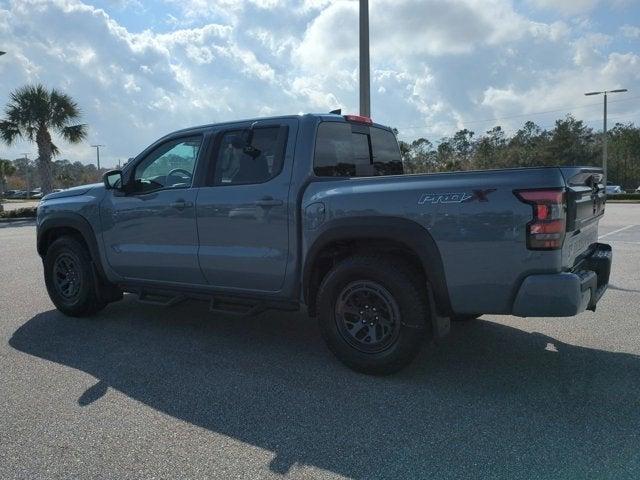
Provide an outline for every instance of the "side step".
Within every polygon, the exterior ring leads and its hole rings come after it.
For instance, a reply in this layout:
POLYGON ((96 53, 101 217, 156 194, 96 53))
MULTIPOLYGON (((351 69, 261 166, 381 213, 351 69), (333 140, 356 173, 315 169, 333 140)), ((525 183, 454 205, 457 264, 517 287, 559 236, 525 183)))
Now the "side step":
POLYGON ((263 303, 246 303, 235 301, 231 299, 219 298, 213 297, 210 302, 209 311, 215 313, 238 316, 241 317, 248 317, 257 315, 268 309, 267 305, 263 303))
POLYGON ((137 296, 137 301, 144 304, 168 307, 176 305, 188 299, 203 301, 209 302, 209 312, 244 317, 254 316, 268 310, 295 311, 299 310, 299 303, 288 301, 233 296, 221 294, 217 295, 200 291, 190 291, 177 292, 166 289, 147 288, 143 286, 121 285, 122 289, 137 296))
POLYGON ((166 295, 159 293, 141 290, 137 292, 138 296, 137 300, 141 303, 160 306, 165 306, 165 307, 177 305, 187 299, 187 296, 181 294, 173 295, 166 295))

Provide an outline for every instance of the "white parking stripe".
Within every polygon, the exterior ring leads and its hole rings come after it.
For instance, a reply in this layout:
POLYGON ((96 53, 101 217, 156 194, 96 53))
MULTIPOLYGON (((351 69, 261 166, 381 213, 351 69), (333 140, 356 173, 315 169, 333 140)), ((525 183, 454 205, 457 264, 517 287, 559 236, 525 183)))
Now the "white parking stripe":
POLYGON ((626 226, 608 233, 603 235, 598 238, 601 239, 602 239, 610 235, 612 235, 636 226, 637 225, 629 225, 627 226, 626 226))

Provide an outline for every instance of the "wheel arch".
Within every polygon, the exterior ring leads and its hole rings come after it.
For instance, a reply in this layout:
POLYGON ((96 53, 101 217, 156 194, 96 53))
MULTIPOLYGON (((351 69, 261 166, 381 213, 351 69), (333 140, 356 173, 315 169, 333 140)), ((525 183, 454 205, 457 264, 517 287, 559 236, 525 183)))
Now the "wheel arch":
POLYGON ((98 273, 103 279, 107 279, 100 258, 97 240, 93 229, 89 222, 79 214, 70 212, 54 214, 44 219, 38 226, 37 231, 37 252, 43 259, 49 247, 57 238, 66 235, 72 235, 81 239, 88 249, 93 263, 98 273))
POLYGON ((441 255, 433 238, 427 230, 416 222, 402 218, 375 216, 377 217, 345 218, 334 220, 325 224, 311 246, 306 256, 302 275, 303 299, 311 314, 315 314, 315 296, 322 280, 331 267, 331 262, 356 252, 367 251, 383 252, 402 256, 417 267, 430 286, 433 293, 438 312, 444 316, 450 316, 452 310, 441 255))

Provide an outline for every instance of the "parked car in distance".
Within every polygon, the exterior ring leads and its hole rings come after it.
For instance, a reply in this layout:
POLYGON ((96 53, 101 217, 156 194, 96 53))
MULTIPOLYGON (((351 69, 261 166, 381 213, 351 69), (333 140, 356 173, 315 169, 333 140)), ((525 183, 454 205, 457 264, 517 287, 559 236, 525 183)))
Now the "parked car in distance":
POLYGON ((472 319, 484 314, 514 315, 519 317, 572 316, 594 308, 607 288, 612 255, 611 246, 598 242, 598 224, 604 213, 606 201, 601 169, 589 167, 544 167, 404 175, 398 143, 392 130, 361 116, 324 114, 263 118, 196 127, 174 132, 155 142, 122 169, 106 172, 103 183, 76 187, 44 196, 37 209, 37 250, 43 261, 46 288, 55 306, 67 316, 91 316, 127 292, 138 295, 140 301, 170 306, 189 297, 209 301, 211 312, 250 316, 268 309, 297 310, 302 306, 319 321, 320 331, 330 350, 345 364, 358 371, 373 374, 393 373, 412 361, 429 338, 446 336, 450 319, 472 319))
POLYGON ((606 194, 609 195, 615 195, 622 194, 626 193, 622 188, 620 185, 616 185, 608 183, 606 187, 606 194))
POLYGON ((18 197, 21 191, 19 190, 8 190, 4 192, 3 197, 7 199, 11 199, 16 198, 18 197))

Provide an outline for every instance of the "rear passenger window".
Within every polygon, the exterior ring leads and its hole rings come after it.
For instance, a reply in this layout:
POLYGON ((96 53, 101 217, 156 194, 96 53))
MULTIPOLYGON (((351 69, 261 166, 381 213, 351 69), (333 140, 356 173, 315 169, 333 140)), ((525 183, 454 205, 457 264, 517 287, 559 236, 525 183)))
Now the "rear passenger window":
POLYGON ((394 134, 390 131, 372 127, 370 130, 370 134, 373 156, 373 164, 376 175, 399 175, 404 173, 403 165, 397 140, 394 134))
POLYGON ((228 131, 223 134, 216 156, 215 164, 214 185, 231 185, 264 183, 278 175, 282 170, 288 130, 286 126, 254 128, 251 145, 247 146, 242 139, 243 130, 228 131))
POLYGON ((319 176, 350 177, 385 175, 395 175, 404 173, 397 140, 392 132, 376 127, 367 128, 368 134, 362 131, 352 132, 351 124, 339 122, 323 122, 318 128, 314 160, 314 173, 319 176))

